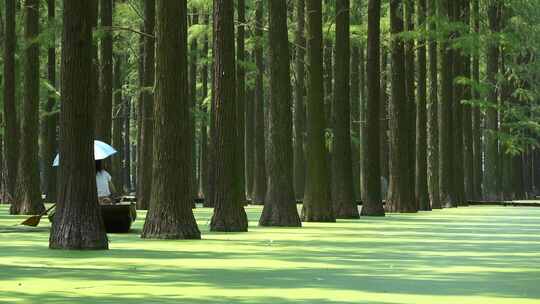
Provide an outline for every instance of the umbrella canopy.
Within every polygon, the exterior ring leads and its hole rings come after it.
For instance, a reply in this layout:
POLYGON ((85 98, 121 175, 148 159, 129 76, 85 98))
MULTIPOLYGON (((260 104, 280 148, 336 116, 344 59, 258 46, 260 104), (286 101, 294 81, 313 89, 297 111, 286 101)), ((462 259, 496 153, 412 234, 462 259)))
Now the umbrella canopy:
MULTIPOLYGON (((101 141, 95 140, 94 143, 94 156, 95 160, 101 160, 109 157, 117 152, 113 147, 101 141)), ((57 154, 54 160, 53 165, 54 166, 59 166, 59 154, 57 154)))

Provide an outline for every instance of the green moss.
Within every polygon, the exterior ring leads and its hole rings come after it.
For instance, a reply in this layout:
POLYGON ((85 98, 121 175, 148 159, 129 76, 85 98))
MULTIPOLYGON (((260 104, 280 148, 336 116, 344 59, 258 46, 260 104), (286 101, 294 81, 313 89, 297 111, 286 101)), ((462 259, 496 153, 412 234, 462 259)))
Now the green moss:
POLYGON ((192 303, 199 304, 222 303, 366 303, 386 304, 403 303, 458 303, 463 304, 540 303, 540 208, 471 207, 404 215, 392 214, 384 218, 363 218, 359 220, 343 220, 336 223, 305 223, 303 228, 265 228, 256 226, 261 207, 247 208, 250 219, 250 233, 210 233, 207 228, 211 209, 199 209, 195 211, 203 236, 201 241, 160 241, 140 239, 139 234, 145 214, 141 212, 133 234, 110 236, 110 250, 100 252, 48 251, 48 221, 44 219, 40 228, 13 227, 25 217, 7 216, 7 206, 0 206, 0 303, 192 303))

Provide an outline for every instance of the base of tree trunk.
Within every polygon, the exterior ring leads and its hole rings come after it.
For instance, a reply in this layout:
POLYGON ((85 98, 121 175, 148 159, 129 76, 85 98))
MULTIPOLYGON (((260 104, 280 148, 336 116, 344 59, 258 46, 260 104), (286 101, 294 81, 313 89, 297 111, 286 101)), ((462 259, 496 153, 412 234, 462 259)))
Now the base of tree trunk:
POLYGON ((34 203, 26 199, 23 200, 19 202, 13 202, 10 206, 10 215, 37 215, 43 213, 45 210, 44 204, 42 202, 36 203, 34 203))
POLYGON ((146 224, 146 222, 140 238, 149 239, 201 239, 201 234, 196 224, 182 224, 172 225, 165 223, 161 225, 158 223, 152 223, 146 224))
POLYGON ((358 211, 358 207, 357 203, 353 201, 354 202, 346 203, 339 203, 335 206, 334 211, 334 212, 336 219, 359 219, 360 215, 358 211))
POLYGON ((393 204, 388 204, 387 202, 386 208, 386 212, 391 213, 416 213, 418 212, 417 208, 409 206, 397 206, 393 204))
POLYGON ((265 205, 261 216, 259 222, 259 226, 266 226, 289 227, 302 227, 301 223, 300 218, 297 211, 295 203, 281 204, 276 203, 274 204, 267 204, 265 205))
POLYGON ((420 206, 418 209, 418 211, 432 211, 432 209, 429 205, 427 206, 420 206))
POLYGON ((88 218, 73 219, 73 218, 62 220, 57 211, 55 218, 49 241, 49 249, 76 250, 105 250, 109 249, 107 236, 105 232, 105 228, 99 217, 96 217, 93 221, 88 218))
POLYGON ((381 202, 381 204, 377 204, 380 206, 375 206, 363 205, 361 211, 361 216, 377 216, 381 217, 385 216, 385 212, 384 207, 381 202))
POLYGON ((242 209, 235 212, 227 212, 227 214, 218 214, 221 212, 215 210, 210 225, 210 231, 217 232, 248 232, 248 222, 247 215, 243 207, 239 208, 242 209))
POLYGON ((305 222, 336 222, 336 219, 333 213, 333 211, 329 211, 323 212, 314 208, 306 207, 305 203, 302 209, 301 216, 301 220, 305 222))

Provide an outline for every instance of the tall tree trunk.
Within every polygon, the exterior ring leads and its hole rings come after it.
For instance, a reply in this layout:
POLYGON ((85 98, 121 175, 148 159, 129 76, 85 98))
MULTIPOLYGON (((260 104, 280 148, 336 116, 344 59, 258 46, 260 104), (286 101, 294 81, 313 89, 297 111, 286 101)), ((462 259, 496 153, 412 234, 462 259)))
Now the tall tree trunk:
MULTIPOLYGON (((154 86, 155 74, 155 40, 153 37, 145 36, 144 43, 143 76, 143 80, 141 112, 141 118, 139 122, 141 129, 139 155, 139 162, 138 181, 137 208, 145 210, 148 209, 149 205, 153 182, 153 176, 152 165, 153 161, 154 115, 154 96, 152 91, 154 86)), ((156 4, 155 0, 144 0, 144 32, 153 36, 156 21, 155 16, 155 8, 156 4)))
POLYGON ((335 217, 331 201, 330 192, 330 183, 328 173, 328 168, 325 144, 325 122, 323 77, 322 31, 322 0, 306 0, 307 26, 307 53, 308 79, 307 102, 307 126, 306 165, 307 169, 306 176, 306 185, 302 213, 302 217, 304 221, 327 222, 335 222, 335 217))
POLYGON ((357 203, 354 198, 351 147, 351 140, 350 123, 348 119, 343 119, 350 117, 350 37, 350 4, 349 0, 336 0, 336 14, 335 18, 336 26, 334 73, 335 77, 334 88, 332 119, 333 133, 334 133, 332 155, 332 179, 333 181, 332 198, 336 218, 358 218, 359 216, 357 203))
POLYGON ((350 77, 350 108, 351 112, 350 123, 351 136, 352 140, 351 146, 352 160, 352 166, 353 192, 355 201, 361 200, 360 193, 360 170, 361 166, 360 161, 360 147, 359 143, 360 133, 360 81, 359 77, 360 71, 360 47, 352 41, 353 44, 351 48, 350 77))
POLYGON ((21 121, 21 134, 19 150, 20 151, 17 178, 17 186, 15 194, 15 199, 11 206, 10 211, 11 214, 39 214, 45 210, 41 197, 39 169, 39 156, 38 152, 39 142, 39 95, 40 46, 38 41, 39 29, 39 0, 26 0, 24 4, 24 38, 25 42, 23 74, 23 99, 21 121))
MULTIPOLYGON (((464 154, 463 165, 464 173, 463 171, 464 195, 463 203, 465 204, 472 199, 473 189, 474 184, 473 177, 474 172, 473 157, 474 159, 473 150, 473 132, 472 107, 469 105, 462 105, 463 109, 463 140, 464 154)), ((470 0, 462 0, 461 5, 461 20, 467 28, 470 23, 470 0)), ((463 76, 471 80, 471 57, 467 54, 463 54, 463 76)), ((468 85, 463 87, 463 100, 469 100, 472 98, 472 87, 468 85)), ((469 35, 469 30, 467 30, 465 34, 469 35)))
MULTIPOLYGON (((189 53, 189 85, 190 107, 189 115, 190 123, 189 122, 190 129, 189 129, 191 141, 192 168, 190 181, 192 197, 194 199, 199 196, 197 187, 198 183, 197 166, 196 167, 197 162, 196 135, 196 114, 195 116, 197 105, 197 86, 198 46, 197 39, 192 39, 190 44, 189 53)), ((199 18, 198 13, 194 12, 191 17, 191 26, 197 25, 199 18)))
MULTIPOLYGON (((413 199, 415 199, 415 174, 416 144, 416 107, 415 84, 416 73, 415 68, 415 55, 416 43, 412 38, 405 41, 405 78, 406 86, 405 86, 408 105, 407 106, 407 117, 408 131, 407 140, 409 152, 409 173, 407 181, 412 192, 413 199)), ((415 10, 415 0, 404 0, 404 21, 405 31, 412 32, 415 30, 414 18, 415 10)))
POLYGON ((131 107, 132 101, 128 97, 123 105, 124 125, 123 131, 124 130, 122 137, 123 137, 124 149, 123 177, 123 182, 125 186, 125 190, 127 193, 131 192, 132 186, 132 168, 131 164, 132 160, 131 153, 131 139, 130 135, 131 131, 131 107))
MULTIPOLYGON (((489 93, 487 99, 491 106, 487 109, 486 118, 486 132, 485 136, 486 140, 485 163, 485 185, 484 183, 485 197, 488 200, 497 200, 499 197, 498 193, 497 176, 499 164, 498 139, 496 133, 498 129, 498 113, 497 109, 498 99, 498 95, 496 87, 500 53, 499 49, 499 45, 496 39, 491 39, 487 47, 486 77, 490 87, 489 93)), ((500 10, 501 2, 498 0, 489 1, 488 10, 488 23, 490 32, 495 35, 500 31, 500 10)))
POLYGON ((236 147, 238 148, 237 155, 237 176, 239 187, 240 187, 239 192, 240 195, 239 200, 242 202, 246 202, 246 190, 245 167, 245 106, 246 100, 245 67, 245 29, 246 25, 245 12, 246 7, 245 0, 238 0, 237 4, 238 22, 236 39, 237 51, 237 86, 236 84, 237 94, 236 100, 237 104, 237 130, 238 130, 236 147))
MULTIPOLYGON (((44 132, 45 136, 43 144, 43 158, 44 163, 43 170, 43 178, 45 182, 45 187, 46 201, 51 202, 56 202, 57 198, 57 172, 52 166, 53 161, 58 148, 57 134, 58 116, 55 112, 56 100, 56 92, 49 92, 45 109, 46 113, 44 119, 44 132)), ((53 41, 51 45, 48 49, 47 56, 48 60, 47 65, 47 78, 50 85, 54 88, 56 88, 56 50, 55 41, 56 34, 53 30, 51 40, 53 41)), ((54 24, 55 14, 55 0, 48 0, 47 2, 48 20, 51 25, 54 24)))
POLYGON ((287 0, 274 0, 268 2, 269 38, 269 58, 270 92, 268 107, 269 122, 268 127, 268 156, 266 160, 268 177, 267 178, 267 190, 264 207, 259 223, 262 226, 281 226, 300 227, 301 223, 299 218, 294 194, 293 175, 292 123, 291 103, 290 60, 287 24, 287 0))
POLYGON ((59 169, 59 196, 49 241, 49 247, 53 249, 108 249, 108 240, 97 199, 93 144, 94 136, 94 95, 89 89, 94 81, 92 72, 93 66, 94 45, 92 40, 93 12, 92 8, 96 0, 88 1, 81 1, 63 0, 63 21, 61 79, 62 98, 60 120, 60 136, 59 147, 62 157, 59 169))
POLYGON ((215 180, 214 201, 215 207, 210 226, 211 231, 241 232, 249 230, 247 216, 243 207, 243 202, 240 201, 239 184, 236 178, 236 171, 238 158, 236 153, 238 149, 235 145, 237 136, 237 130, 235 130, 237 113, 235 85, 235 57, 234 34, 234 2, 227 0, 213 0, 214 12, 213 36, 214 40, 214 91, 213 102, 215 114, 215 131, 213 137, 215 153, 213 157, 216 175, 215 180))
MULTIPOLYGON (((428 191, 427 180, 427 115, 426 111, 427 97, 427 90, 426 83, 427 77, 426 54, 426 47, 425 40, 418 41, 417 60, 418 81, 417 88, 416 121, 416 161, 415 194, 419 210, 427 211, 431 210, 428 191)), ((417 0, 417 26, 419 30, 426 30, 426 16, 427 4, 426 0, 417 0)))
MULTIPOLYGON (((461 49, 453 49, 453 80, 452 123, 452 131, 453 167, 453 191, 456 203, 459 206, 466 205, 464 192, 464 142, 463 138, 464 132, 463 109, 462 101, 466 96, 466 86, 460 84, 455 81, 458 77, 465 76, 465 67, 468 57, 464 56, 461 49)), ((462 20, 463 6, 463 0, 459 0, 453 2, 451 22, 459 22, 462 20)), ((454 40, 459 40, 461 33, 457 32, 452 34, 454 40)))
MULTIPOLYGON (((453 194, 453 176, 454 170, 452 166, 453 145, 452 144, 452 113, 453 91, 453 58, 449 42, 450 36, 448 33, 447 39, 443 41, 439 44, 440 56, 440 97, 438 109, 439 153, 439 189, 441 204, 445 207, 453 207, 455 203, 455 198, 453 194)), ((452 0, 440 0, 438 7, 438 14, 440 19, 449 21, 451 16, 450 8, 452 7, 452 0)))
POLYGON ((122 71, 121 67, 124 63, 122 59, 122 55, 116 55, 114 62, 114 82, 113 101, 112 122, 113 120, 112 145, 120 152, 111 159, 112 167, 112 182, 115 187, 117 192, 116 194, 122 194, 124 187, 122 175, 123 173, 122 166, 122 162, 124 155, 122 133, 124 125, 124 120, 125 118, 123 108, 122 82, 123 80, 122 71))
MULTIPOLYGON (((482 132, 481 128, 482 124, 482 116, 479 107, 475 107, 472 114, 473 126, 473 142, 472 146, 473 150, 473 193, 472 198, 476 200, 482 199, 482 132)), ((480 30, 480 11, 479 0, 472 0, 472 10, 473 26, 475 34, 479 34, 480 30)), ((479 52, 477 49, 473 55, 472 72, 472 76, 474 83, 478 84, 480 81, 480 61, 479 52)), ((474 92, 474 99, 478 100, 481 98, 480 94, 476 89, 474 92)))
POLYGON ((362 156, 365 158, 364 176, 366 193, 362 196, 365 198, 362 209, 362 215, 373 216, 384 216, 385 214, 381 199, 380 148, 380 80, 380 20, 381 2, 378 0, 368 0, 368 39, 367 62, 367 79, 368 93, 366 105, 366 131, 364 135, 366 138, 366 154, 362 156))
POLYGON ((6 182, 7 198, 11 203, 15 193, 18 161, 19 155, 19 137, 16 98, 15 51, 17 42, 16 33, 16 0, 5 0, 5 26, 3 75, 4 79, 3 97, 4 133, 5 154, 6 172, 6 182))
POLYGON ((193 105, 188 93, 187 46, 187 7, 186 0, 175 1, 157 1, 156 18, 157 22, 156 31, 156 82, 154 128, 155 134, 153 143, 154 147, 152 190, 150 201, 150 206, 142 232, 141 238, 174 239, 200 239, 200 232, 192 212, 193 196, 191 184, 192 178, 192 147, 190 111, 193 105))
POLYGON ((390 162, 389 166, 390 176, 388 198, 386 204, 387 210, 391 212, 417 212, 417 207, 413 198, 413 192, 410 186, 409 178, 410 170, 409 151, 408 139, 409 122, 407 121, 409 104, 406 92, 405 53, 404 42, 398 35, 404 31, 403 14, 403 0, 391 0, 390 5, 390 30, 393 36, 391 44, 392 70, 392 80, 391 85, 392 89, 391 100, 389 108, 390 150, 390 162))
MULTIPOLYGON (((428 42, 429 68, 429 97, 427 108, 427 130, 428 134, 427 143, 427 179, 430 205, 432 209, 442 209, 440 198, 439 187, 439 150, 438 109, 439 100, 438 95, 438 62, 437 43, 434 38, 430 38, 428 42)), ((437 15, 436 0, 428 0, 427 10, 430 19, 428 23, 428 31, 434 34, 437 30, 437 23, 435 22, 437 15)))
POLYGON ((254 169, 254 179, 252 199, 252 203, 257 204, 263 204, 266 193, 266 181, 265 158, 265 120, 263 84, 264 67, 263 62, 263 1, 258 1, 256 5, 255 20, 256 24, 255 33, 256 40, 255 51, 255 58, 257 69, 257 73, 255 83, 255 101, 254 112, 255 116, 254 125, 255 132, 254 141, 255 156, 254 169))
MULTIPOLYGON (((100 69, 99 82, 100 80, 99 102, 96 108, 96 127, 95 135, 96 139, 103 141, 107 143, 111 143, 112 117, 113 93, 113 38, 110 29, 112 25, 113 5, 113 0, 100 0, 99 11, 100 9, 100 26, 105 29, 101 37, 100 46, 100 69)), ((111 172, 115 175, 116 175, 116 172, 111 172)))
POLYGON ((296 0, 296 13, 297 25, 295 33, 296 54, 295 59, 295 88, 294 111, 294 182, 295 198, 299 201, 303 200, 305 185, 305 154, 304 147, 305 125, 305 68, 304 62, 305 60, 305 49, 306 43, 304 35, 305 27, 305 0, 296 0))
POLYGON ((380 113, 380 154, 381 178, 382 188, 381 199, 386 200, 389 176, 389 140, 388 136, 389 132, 389 113, 388 109, 389 103, 389 95, 387 91, 388 87, 390 72, 388 61, 388 50, 385 46, 381 51, 380 62, 381 66, 380 87, 380 102, 381 106, 380 113))
MULTIPOLYGON (((206 60, 205 61, 202 66, 201 71, 202 93, 200 107, 203 113, 204 113, 200 128, 201 132, 200 139, 201 144, 200 149, 199 191, 203 198, 208 199, 207 190, 208 166, 208 124, 209 120, 208 113, 209 106, 206 102, 208 94, 208 64, 206 60)), ((209 38, 206 33, 204 36, 203 48, 201 56, 206 59, 208 56, 209 46, 209 38)), ((203 23, 207 26, 209 26, 209 14, 205 14, 203 23)))

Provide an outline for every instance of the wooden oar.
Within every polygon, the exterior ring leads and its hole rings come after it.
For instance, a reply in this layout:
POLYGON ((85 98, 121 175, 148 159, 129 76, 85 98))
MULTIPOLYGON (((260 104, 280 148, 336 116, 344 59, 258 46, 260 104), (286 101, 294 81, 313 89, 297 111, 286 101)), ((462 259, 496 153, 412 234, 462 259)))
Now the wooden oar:
POLYGON ((54 208, 57 205, 55 204, 54 204, 42 213, 38 215, 35 215, 27 219, 19 225, 31 226, 32 227, 36 227, 39 225, 41 218, 54 208))

